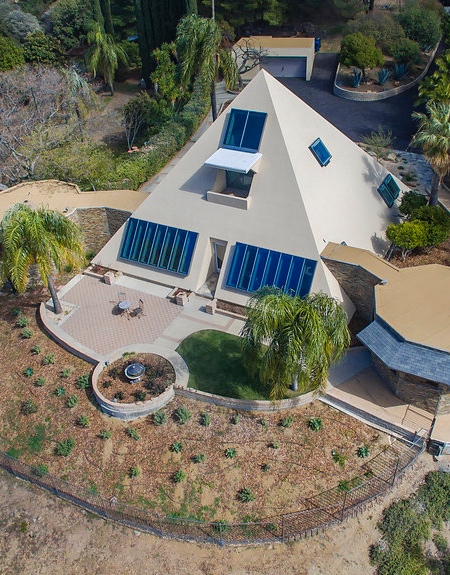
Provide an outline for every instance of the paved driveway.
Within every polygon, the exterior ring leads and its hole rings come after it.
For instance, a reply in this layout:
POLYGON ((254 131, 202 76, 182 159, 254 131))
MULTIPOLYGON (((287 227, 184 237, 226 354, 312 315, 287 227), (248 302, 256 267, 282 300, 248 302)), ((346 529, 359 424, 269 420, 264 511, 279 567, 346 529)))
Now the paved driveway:
POLYGON ((295 78, 279 78, 282 83, 350 138, 354 141, 361 141, 363 137, 379 127, 385 130, 391 130, 395 139, 393 147, 400 150, 406 150, 417 127, 411 118, 411 114, 414 109, 413 104, 417 96, 417 87, 414 87, 400 95, 384 100, 372 102, 355 102, 343 99, 333 95, 332 88, 337 65, 337 54, 321 53, 316 55, 311 82, 295 78))

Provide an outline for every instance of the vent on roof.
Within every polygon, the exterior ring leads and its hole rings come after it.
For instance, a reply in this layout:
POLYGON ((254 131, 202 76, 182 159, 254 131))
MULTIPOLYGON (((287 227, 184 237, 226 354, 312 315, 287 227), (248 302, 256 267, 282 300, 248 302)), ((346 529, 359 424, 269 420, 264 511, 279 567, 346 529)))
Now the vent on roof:
POLYGON ((387 205, 388 207, 392 207, 396 198, 399 196, 400 190, 392 175, 388 174, 379 187, 378 191, 387 205))
POLYGON ((329 151, 324 144, 320 138, 317 138, 310 146, 309 148, 319 163, 322 167, 326 166, 330 161, 332 157, 329 151))
POLYGON ((253 292, 264 286, 275 286, 290 294, 303 296, 309 293, 314 275, 316 265, 316 261, 249 245, 240 243, 236 243, 229 272, 226 283, 227 286, 248 292, 253 292))
POLYGON ((262 112, 251 111, 239 109, 232 109, 229 116, 222 147, 226 148, 237 149, 244 151, 254 152, 258 151, 267 114, 262 112))
POLYGON ((124 259, 167 270, 184 275, 188 274, 198 234, 194 232, 145 221, 134 218, 128 220, 119 256, 124 259))

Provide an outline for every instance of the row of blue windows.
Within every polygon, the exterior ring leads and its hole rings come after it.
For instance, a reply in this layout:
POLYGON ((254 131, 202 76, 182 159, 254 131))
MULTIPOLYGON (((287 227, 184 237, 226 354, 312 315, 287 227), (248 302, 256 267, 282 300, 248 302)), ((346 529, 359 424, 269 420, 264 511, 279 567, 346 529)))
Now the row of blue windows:
POLYGON ((387 205, 388 207, 392 207, 396 198, 399 197, 400 189, 396 182, 391 174, 388 174, 379 187, 378 191, 387 205))
POLYGON ((233 149, 238 149, 242 151, 256 152, 258 151, 267 114, 263 112, 259 112, 237 109, 231 109, 229 116, 222 147, 233 149))
POLYGON ((266 285, 275 286, 290 294, 303 296, 309 293, 314 275, 316 265, 316 261, 240 243, 236 243, 226 284, 229 287, 249 292, 253 292, 266 285))
POLYGON ((188 274, 198 234, 194 232, 145 221, 134 218, 130 218, 127 223, 120 251, 120 257, 132 261, 170 271, 184 275, 188 274))

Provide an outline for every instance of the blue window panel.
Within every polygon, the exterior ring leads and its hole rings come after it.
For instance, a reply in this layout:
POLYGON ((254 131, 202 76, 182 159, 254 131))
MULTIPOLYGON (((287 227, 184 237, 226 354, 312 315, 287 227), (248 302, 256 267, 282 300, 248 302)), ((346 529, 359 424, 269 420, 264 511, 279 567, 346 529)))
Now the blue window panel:
POLYGON ((258 112, 238 109, 232 109, 229 117, 223 142, 223 147, 228 148, 246 151, 255 152, 259 149, 260 142, 267 114, 262 112, 258 112))
POLYGON ((313 260, 305 259, 305 266, 302 280, 300 288, 297 294, 303 297, 309 293, 311 288, 312 283, 317 262, 313 260))
POLYGON ((392 207, 396 198, 399 196, 400 190, 392 175, 388 174, 379 187, 378 191, 387 205, 388 207, 392 207))
POLYGON ((269 250, 260 248, 257 253, 253 270, 251 281, 248 288, 248 291, 252 292, 259 288, 263 283, 264 274, 269 254, 269 250))
POLYGON ((258 249, 257 247, 247 245, 241 267, 238 283, 236 287, 241 290, 248 291, 248 287, 251 279, 254 265, 258 249))
POLYGON ((231 262, 230 269, 226 282, 227 286, 251 293, 264 286, 276 286, 288 294, 305 296, 310 290, 316 265, 315 261, 258 247, 237 243, 235 247, 231 262))
POLYGON ((332 157, 329 151, 324 144, 320 138, 317 138, 311 145, 309 148, 319 163, 322 167, 326 166, 330 161, 332 157))
POLYGON ((189 272, 198 233, 140 220, 131 217, 127 224, 120 252, 120 257, 132 261, 138 261, 143 264, 165 269, 185 275, 189 272))

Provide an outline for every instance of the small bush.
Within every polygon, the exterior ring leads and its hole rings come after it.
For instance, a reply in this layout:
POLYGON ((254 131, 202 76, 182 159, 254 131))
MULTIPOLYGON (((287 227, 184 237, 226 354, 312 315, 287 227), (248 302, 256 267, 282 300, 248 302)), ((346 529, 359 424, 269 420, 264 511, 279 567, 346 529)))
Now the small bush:
POLYGON ((238 493, 238 497, 241 502, 246 503, 251 502, 255 500, 255 496, 251 488, 242 488, 238 493))
POLYGON ((369 456, 370 452, 369 447, 367 446, 361 446, 357 448, 356 453, 359 458, 365 458, 369 456))
POLYGON ((185 472, 180 469, 173 474, 172 477, 174 483, 179 483, 183 482, 186 478, 186 476, 185 472))
POLYGON ((408 191, 403 194, 399 208, 400 212, 404 215, 409 219, 410 219, 415 210, 422 207, 427 205, 427 198, 425 195, 417 193, 412 191, 408 191))
POLYGON ((129 468, 129 477, 131 478, 135 478, 139 476, 140 474, 140 469, 138 466, 134 466, 129 468))
POLYGON ((280 444, 277 440, 273 441, 270 445, 270 447, 276 450, 278 450, 280 448, 280 444))
POLYGON ((34 373, 34 369, 31 367, 26 367, 28 368, 24 369, 23 374, 25 377, 31 377, 34 373))
POLYGON ((336 450, 334 449, 333 448, 331 452, 333 460, 333 461, 339 465, 340 467, 344 467, 346 462, 346 457, 336 450))
POLYGON ((71 369, 69 368, 65 368, 61 371, 60 376, 60 377, 65 379, 69 377, 71 372, 71 369))
POLYGON ((41 352, 41 347, 38 345, 34 345, 31 349, 31 353, 34 355, 39 355, 41 352))
POLYGON ((175 412, 175 417, 180 424, 186 424, 189 420, 191 418, 191 414, 187 408, 181 405, 175 412))
POLYGON ((101 430, 99 434, 100 438, 104 440, 110 439, 112 436, 112 435, 111 431, 104 429, 105 430, 101 430))
POLYGON ((89 378, 89 374, 84 374, 80 376, 77 379, 76 385, 78 389, 80 389, 84 390, 89 388, 90 384, 89 378))
POLYGON ((71 408, 75 407, 78 403, 78 398, 76 395, 72 395, 67 398, 67 402, 66 402, 68 407, 71 408))
POLYGON ((206 455, 204 454, 196 454, 192 457, 192 461, 197 464, 202 463, 206 460, 206 455))
POLYGON ((268 423, 266 419, 262 418, 260 421, 260 425, 265 429, 267 429, 268 425, 268 423))
POLYGON ((21 332, 21 338, 24 339, 29 339, 33 336, 33 332, 32 329, 28 328, 24 328, 21 332))
POLYGON ((270 465, 267 463, 263 463, 261 466, 261 470, 264 472, 268 472, 270 469, 270 465))
POLYGON ((167 420, 167 416, 165 411, 161 410, 158 411, 153 414, 153 422, 157 425, 159 426, 165 424, 167 420))
POLYGON ((147 394, 145 391, 140 390, 140 391, 135 392, 134 395, 136 402, 142 402, 146 400, 147 394))
POLYGON ((54 394, 57 397, 62 397, 66 394, 66 390, 65 390, 64 386, 59 386, 55 389, 54 394))
POLYGON ((20 328, 28 327, 30 322, 30 320, 25 316, 21 314, 20 314, 17 319, 16 324, 17 327, 22 327, 20 328))
POLYGON ((53 353, 52 353, 45 355, 42 359, 42 365, 53 365, 55 362, 55 358, 53 353))
POLYGON ((46 383, 46 378, 42 377, 38 377, 35 382, 36 386, 41 387, 45 385, 46 383))
POLYGON ((183 447, 181 442, 177 441, 176 441, 171 444, 170 449, 171 452, 179 453, 182 451, 183 447))
POLYGON ((26 399, 22 404, 21 408, 21 412, 25 415, 29 415, 37 412, 38 410, 38 406, 30 399, 26 399))
POLYGON ((237 425, 238 424, 240 419, 240 415, 239 413, 235 413, 231 418, 231 422, 233 425, 237 425))
POLYGON ((210 415, 206 412, 202 412, 200 416, 200 425, 205 426, 209 426, 211 423, 211 419, 210 415))
POLYGON ((319 417, 315 418, 311 418, 309 419, 307 424, 309 429, 310 429, 315 432, 317 432, 322 429, 323 425, 322 419, 319 417))
POLYGON ((43 464, 40 464, 33 468, 33 473, 38 477, 42 477, 49 473, 48 472, 49 470, 47 465, 43 464))
POLYGON ((283 418, 280 423, 281 427, 286 428, 290 428, 293 423, 295 419, 293 416, 288 416, 284 418, 283 418))
POLYGON ((88 417, 84 415, 80 415, 77 420, 77 424, 81 427, 86 428, 90 426, 90 421, 88 417))
POLYGON ((124 393, 121 391, 117 391, 114 395, 114 400, 120 401, 124 399, 124 393))
POLYGON ((225 451, 225 457, 229 459, 232 459, 236 457, 237 453, 236 449, 234 448, 227 448, 225 451))
POLYGON ((131 438, 137 441, 141 438, 140 437, 136 429, 132 427, 128 427, 127 429, 126 427, 126 434, 131 438))
POLYGON ((75 441, 72 437, 67 439, 63 440, 58 443, 56 449, 56 453, 61 456, 67 457, 73 450, 75 446, 75 441))

